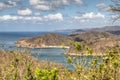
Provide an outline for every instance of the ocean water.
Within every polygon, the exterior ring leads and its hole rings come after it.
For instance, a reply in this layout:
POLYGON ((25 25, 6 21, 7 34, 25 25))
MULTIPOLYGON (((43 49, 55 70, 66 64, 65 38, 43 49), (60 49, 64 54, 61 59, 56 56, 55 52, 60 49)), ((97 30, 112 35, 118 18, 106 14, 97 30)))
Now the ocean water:
MULTIPOLYGON (((67 50, 58 48, 54 48, 42 49, 36 48, 34 49, 30 49, 28 50, 32 56, 33 56, 39 59, 39 60, 43 60, 47 61, 54 62, 62 64, 66 67, 67 66, 69 66, 69 69, 73 69, 73 66, 69 65, 68 65, 66 57, 66 55, 64 55, 64 52, 67 50)), ((36 36, 42 35, 47 33, 49 32, 0 32, 0 49, 9 50, 20 50, 20 51, 24 49, 22 48, 17 48, 15 44, 16 44, 17 40, 21 39, 22 38, 26 38, 36 36)), ((68 33, 56 33, 59 34, 68 35, 68 33)), ((88 60, 92 59, 92 57, 88 57, 88 60)), ((81 58, 80 56, 79 58, 81 58)))
MULTIPOLYGON (((26 38, 30 37, 39 36, 47 33, 49 32, 0 32, 0 49, 9 50, 20 50, 20 51, 24 48, 17 48, 16 45, 17 40, 21 39, 22 38, 26 38)), ((36 48, 34 49, 29 49, 29 50, 32 55, 33 56, 39 59, 40 60, 50 61, 58 63, 65 65, 67 64, 66 58, 65 58, 64 54, 65 50, 64 49, 56 48, 41 49, 36 48)), ((68 33, 58 33, 56 34, 68 35, 68 33)))

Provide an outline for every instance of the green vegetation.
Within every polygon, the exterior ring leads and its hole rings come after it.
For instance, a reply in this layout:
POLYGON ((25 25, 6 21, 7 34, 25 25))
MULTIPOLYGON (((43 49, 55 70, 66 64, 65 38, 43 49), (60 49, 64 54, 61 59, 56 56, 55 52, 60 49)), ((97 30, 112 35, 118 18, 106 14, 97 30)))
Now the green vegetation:
MULTIPOLYGON (((83 45, 86 45, 90 47, 94 50, 94 53, 92 54, 97 53, 98 55, 102 55, 103 54, 104 56, 104 52, 105 52, 107 48, 115 47, 116 46, 120 47, 120 36, 111 34, 112 33, 105 32, 93 31, 90 31, 86 32, 74 35, 70 36, 75 40, 73 41, 78 41, 79 42, 83 45)), ((74 53, 75 51, 75 49, 70 48, 72 49, 68 51, 71 53, 74 53)))
POLYGON ((45 34, 40 36, 34 37, 23 39, 18 40, 17 42, 17 46, 20 47, 35 48, 44 48, 48 47, 49 49, 50 46, 55 47, 59 47, 57 48, 61 47, 62 44, 63 46, 63 42, 66 46, 63 47, 69 46, 68 40, 72 40, 73 39, 67 36, 62 35, 53 33, 47 33, 49 34, 45 34))
MULTIPOLYGON (((66 36, 58 34, 52 33, 45 34, 40 36, 34 37, 23 39, 18 40, 16 44, 18 48, 19 47, 35 48, 70 48, 69 51, 70 55, 73 54, 77 53, 76 52, 76 49, 74 49, 74 45, 75 47, 75 48, 79 49, 80 48, 84 48, 80 45, 78 44, 81 43, 83 45, 87 45, 86 47, 88 46, 92 48, 94 50, 94 54, 91 49, 91 52, 93 55, 97 53, 97 55, 104 55, 105 50, 108 48, 112 47, 116 47, 116 46, 120 47, 120 36, 111 34, 112 33, 106 32, 92 31, 88 31, 86 32, 85 32, 77 34, 66 36), (77 44, 72 45, 74 44, 71 45, 71 42, 75 42, 77 44)), ((81 52, 83 53, 84 53, 86 52, 81 52)), ((82 51, 78 51, 80 52, 82 51)))
POLYGON ((59 64, 55 63, 42 61, 38 61, 37 59, 33 57, 29 54, 26 52, 23 53, 15 51, 0 51, 0 80, 55 80, 57 79, 56 76, 58 74, 58 70, 56 69, 62 70, 63 68, 63 66, 59 64))
POLYGON ((99 61, 99 57, 96 56, 92 58, 94 59, 88 61, 87 58, 88 56, 92 56, 90 54, 94 53, 93 52, 93 49, 89 48, 91 47, 85 46, 86 47, 81 46, 81 44, 77 42, 72 42, 74 43, 70 43, 76 48, 74 48, 76 52, 79 52, 86 51, 89 55, 85 56, 84 57, 84 58, 79 59, 78 56, 74 57, 72 57, 68 56, 67 59, 69 64, 74 66, 74 70, 69 70, 64 68, 60 65, 53 63, 43 62, 39 61, 36 59, 30 56, 29 54, 17 52, 15 51, 0 51, 0 80, 120 80, 120 49, 118 48, 117 48, 106 50, 105 54, 107 55, 103 56, 101 61, 99 61), (89 67, 85 67, 86 63, 89 67))
POLYGON ((68 65, 69 64, 74 66, 74 70, 71 70, 63 68, 62 65, 54 63, 39 61, 26 52, 10 51, 0 51, 0 80, 120 80, 120 47, 118 46, 117 48, 109 49, 109 50, 107 49, 104 56, 102 58, 100 62, 98 56, 94 56, 92 59, 92 60, 87 61, 88 56, 92 56, 91 55, 94 51, 90 47, 81 45, 79 42, 76 42, 70 41, 70 43, 75 51, 77 52, 75 53, 83 52, 83 51, 87 52, 88 55, 84 56, 84 58, 79 59, 78 56, 73 57, 67 56, 68 65), (85 67, 86 63, 88 67, 85 67))

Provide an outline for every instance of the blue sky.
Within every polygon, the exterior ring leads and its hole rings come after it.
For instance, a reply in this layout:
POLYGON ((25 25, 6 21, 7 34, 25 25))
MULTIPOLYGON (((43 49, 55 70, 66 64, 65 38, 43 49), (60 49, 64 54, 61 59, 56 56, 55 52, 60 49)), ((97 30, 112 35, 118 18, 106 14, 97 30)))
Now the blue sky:
POLYGON ((9 31, 50 31, 68 29, 82 29, 100 27, 109 26, 120 25, 119 21, 117 21, 114 23, 112 23, 112 18, 114 18, 118 15, 113 14, 109 12, 110 7, 108 6, 112 4, 111 0, 0 0, 0 32, 9 31))

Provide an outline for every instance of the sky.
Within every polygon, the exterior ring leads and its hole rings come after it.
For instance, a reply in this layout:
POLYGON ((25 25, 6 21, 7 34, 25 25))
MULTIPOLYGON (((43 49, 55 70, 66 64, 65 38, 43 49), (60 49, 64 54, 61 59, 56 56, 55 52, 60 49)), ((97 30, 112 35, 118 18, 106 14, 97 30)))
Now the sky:
POLYGON ((94 28, 98 28, 106 26, 109 26, 120 25, 119 21, 117 21, 113 23, 113 19, 116 18, 117 15, 110 12, 110 5, 112 4, 111 0, 0 0, 0 32, 6 32, 15 31, 13 32, 22 31, 51 31, 69 29, 81 29, 94 28))

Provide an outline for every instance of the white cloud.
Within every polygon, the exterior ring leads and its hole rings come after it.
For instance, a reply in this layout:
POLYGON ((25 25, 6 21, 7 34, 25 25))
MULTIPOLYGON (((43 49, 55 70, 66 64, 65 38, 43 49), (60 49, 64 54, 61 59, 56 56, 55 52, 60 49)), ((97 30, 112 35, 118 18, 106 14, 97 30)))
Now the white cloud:
POLYGON ((101 8, 105 8, 107 6, 103 3, 99 3, 101 4, 97 4, 96 7, 101 8))
POLYGON ((117 15, 111 15, 112 20, 113 19, 117 19, 120 18, 120 15, 116 14, 117 15))
POLYGON ((5 16, 0 16, 0 20, 17 20, 19 18, 16 16, 4 15, 5 16))
POLYGON ((36 9, 45 11, 46 9, 46 11, 51 9, 50 8, 50 7, 46 5, 36 5, 34 8, 36 9))
POLYGON ((12 7, 17 5, 16 2, 9 1, 5 2, 10 6, 11 4, 12 7))
POLYGON ((78 4, 83 4, 83 1, 81 0, 76 0, 74 1, 78 4))
POLYGON ((60 13, 56 13, 58 14, 49 14, 45 16, 41 17, 43 16, 35 16, 37 15, 33 16, 21 16, 20 14, 20 16, 6 15, 0 16, 0 21, 18 21, 16 20, 25 21, 41 21, 39 22, 46 21, 63 21, 63 15, 60 13))
POLYGON ((105 18, 105 16, 103 14, 99 13, 96 14, 92 12, 88 13, 86 13, 81 16, 75 16, 74 19, 92 19, 101 18, 105 18))
POLYGON ((65 5, 69 5, 70 4, 68 0, 62 0, 62 3, 65 5))
POLYGON ((92 21, 92 22, 100 20, 105 18, 105 16, 104 15, 100 13, 96 13, 96 14, 92 12, 88 13, 86 13, 80 16, 76 16, 75 15, 74 20, 77 21, 84 23, 82 22, 88 22, 92 21))
POLYGON ((43 17, 47 20, 52 20, 63 21, 63 15, 60 13, 56 13, 58 14, 50 14, 46 16, 43 17))
POLYGON ((7 6, 3 3, 0 3, 0 9, 2 9, 6 7, 7 6))
POLYGON ((91 12, 89 13, 87 13, 82 16, 82 18, 91 18, 89 19, 96 18, 104 18, 104 15, 100 13, 94 14, 96 13, 91 12))
POLYGON ((0 2, 0 8, 1 10, 7 8, 11 8, 16 6, 17 5, 16 2, 11 1, 8 1, 4 2, 0 2))
POLYGON ((29 0, 30 4, 36 9, 45 11, 54 10, 62 8, 66 7, 64 6, 79 4, 77 5, 82 4, 83 4, 83 1, 81 0, 29 0))
POLYGON ((0 20, 4 21, 15 20, 13 21, 17 20, 21 20, 26 21, 24 20, 28 21, 31 20, 42 21, 42 18, 41 17, 31 16, 25 16, 27 17, 23 16, 17 16, 7 15, 3 15, 5 16, 0 16, 0 20))
POLYGON ((101 4, 98 4, 95 6, 101 10, 105 11, 109 11, 110 9, 110 7, 103 3, 99 3, 101 4))
POLYGON ((33 12, 29 9, 27 8, 23 10, 18 10, 18 12, 16 12, 20 15, 26 16, 27 15, 31 15, 32 13, 33 12))
POLYGON ((29 0, 30 4, 36 9, 41 10, 50 10, 50 8, 48 4, 49 4, 49 2, 45 0, 29 0))
POLYGON ((36 16, 40 16, 41 14, 37 12, 33 14, 36 16))
POLYGON ((37 5, 39 1, 40 0, 29 0, 31 5, 37 5))

